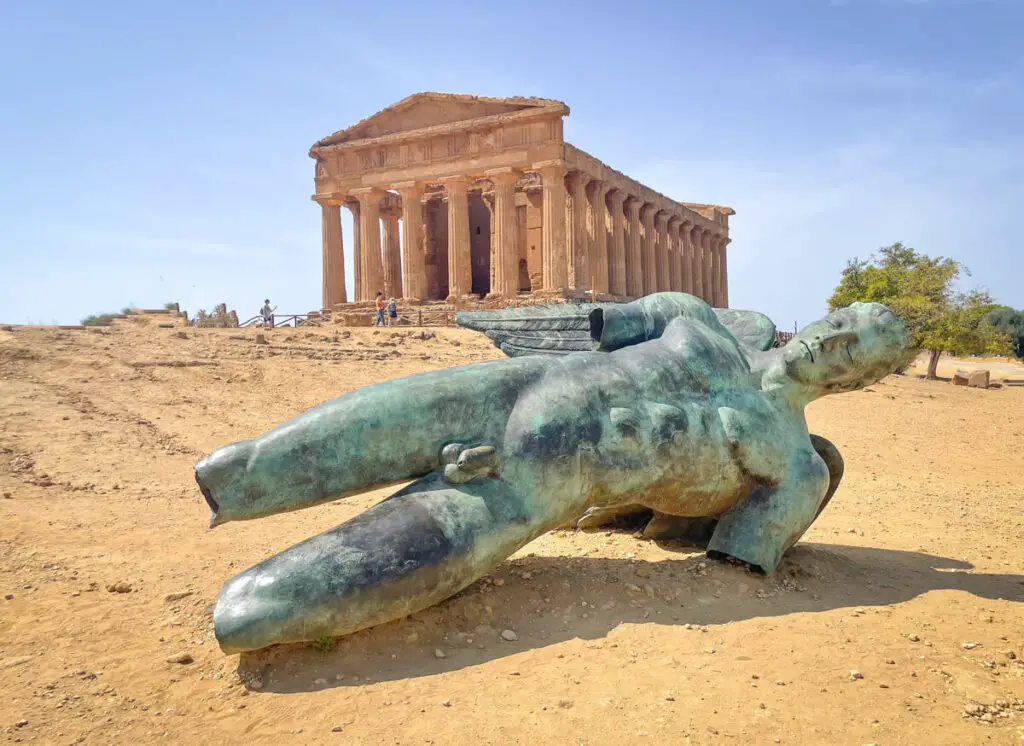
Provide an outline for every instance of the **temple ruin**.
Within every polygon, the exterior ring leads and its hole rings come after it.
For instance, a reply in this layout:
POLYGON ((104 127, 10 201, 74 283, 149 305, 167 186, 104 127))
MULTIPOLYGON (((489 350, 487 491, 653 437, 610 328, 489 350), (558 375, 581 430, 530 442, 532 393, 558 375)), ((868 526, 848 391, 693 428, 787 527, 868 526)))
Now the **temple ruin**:
POLYGON ((316 162, 314 199, 322 208, 323 268, 323 309, 345 309, 343 304, 373 300, 379 291, 408 303, 436 301, 458 306, 483 302, 486 306, 565 300, 628 300, 656 291, 675 290, 693 293, 716 307, 728 307, 727 251, 729 207, 675 201, 619 172, 563 140, 563 117, 570 113, 565 102, 538 98, 496 98, 427 92, 415 94, 315 143, 309 153, 316 162), (353 214, 355 298, 347 297, 340 209, 344 206, 353 214))

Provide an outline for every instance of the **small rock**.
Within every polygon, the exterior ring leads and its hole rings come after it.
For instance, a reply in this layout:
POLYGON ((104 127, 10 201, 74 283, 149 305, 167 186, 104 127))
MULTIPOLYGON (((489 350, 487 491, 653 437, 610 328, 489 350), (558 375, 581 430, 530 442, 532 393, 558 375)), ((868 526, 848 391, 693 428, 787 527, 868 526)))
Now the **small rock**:
POLYGON ((962 642, 962 648, 967 650, 971 650, 976 648, 980 646, 980 643, 970 642, 962 642))
POLYGON ((193 595, 194 591, 182 591, 178 592, 174 592, 166 595, 164 600, 167 602, 171 602, 183 599, 191 595, 193 595))
POLYGON ((921 639, 920 638, 917 634, 910 634, 907 639, 912 642, 917 642, 921 639))
POLYGON ((335 726, 332 728, 332 732, 339 733, 337 732, 342 732, 343 729, 342 726, 335 726))
POLYGON ((12 495, 10 492, 6 491, 4 492, 3 493, 3 498, 6 499, 12 499, 12 495))
POLYGON ((891 658, 887 658, 889 659, 886 659, 885 663, 891 665, 895 665, 895 660, 891 658))
POLYGON ((327 679, 323 678, 318 678, 313 681, 315 686, 324 686, 328 683, 327 679))
POLYGON ((778 686, 785 686, 785 682, 782 680, 776 680, 775 683, 778 686))
POLYGON ((18 721, 17 720, 16 727, 21 728, 26 726, 30 723, 25 719, 23 719, 18 721))
POLYGON ((505 583, 505 582, 503 578, 496 578, 492 580, 492 582, 495 586, 502 587, 505 583))
POLYGON ((193 656, 187 652, 179 652, 170 656, 166 659, 168 663, 183 664, 191 664, 194 660, 193 656))
POLYGON ((258 344, 269 344, 264 334, 258 332, 255 336, 255 342, 258 344))
POLYGON ((123 594, 131 592, 132 588, 131 584, 123 581, 120 581, 107 586, 108 592, 123 594))
POLYGON ((863 674, 856 670, 850 670, 849 676, 851 680, 858 680, 863 679, 863 674))
POLYGON ((256 678, 249 682, 248 687, 250 689, 258 691, 262 689, 264 685, 262 679, 256 678))
POLYGON ((450 700, 446 699, 442 703, 444 707, 451 707, 451 703, 450 700))
POLYGON ((510 629, 506 629, 501 632, 501 638, 506 641, 511 642, 517 641, 519 639, 517 633, 510 629))
POLYGON ((4 598, 6 599, 4 600, 12 600, 15 598, 13 594, 5 594, 4 598))
POLYGON ((439 648, 434 650, 434 657, 437 659, 443 659, 447 657, 445 652, 439 648))

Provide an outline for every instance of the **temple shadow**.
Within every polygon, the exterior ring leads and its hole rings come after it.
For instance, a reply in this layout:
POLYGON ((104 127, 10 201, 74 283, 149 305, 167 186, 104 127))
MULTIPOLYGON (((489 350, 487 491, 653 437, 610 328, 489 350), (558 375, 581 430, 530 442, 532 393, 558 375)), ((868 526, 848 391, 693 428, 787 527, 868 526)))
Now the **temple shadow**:
POLYGON ((679 552, 679 558, 655 562, 610 558, 525 556, 502 564, 488 576, 441 604, 416 615, 335 640, 327 650, 310 644, 280 645, 240 656, 238 672, 244 681, 259 679, 262 693, 289 693, 437 675, 577 638, 588 640, 601 639, 621 624, 718 625, 736 621, 853 607, 882 606, 906 601, 934 590, 959 590, 984 598, 1024 603, 1024 575, 974 573, 967 562, 917 552, 828 544, 797 544, 774 575, 768 578, 725 563, 711 561, 691 548, 664 542, 661 547, 679 552), (505 642, 500 635, 504 629, 514 629, 519 639, 505 642))

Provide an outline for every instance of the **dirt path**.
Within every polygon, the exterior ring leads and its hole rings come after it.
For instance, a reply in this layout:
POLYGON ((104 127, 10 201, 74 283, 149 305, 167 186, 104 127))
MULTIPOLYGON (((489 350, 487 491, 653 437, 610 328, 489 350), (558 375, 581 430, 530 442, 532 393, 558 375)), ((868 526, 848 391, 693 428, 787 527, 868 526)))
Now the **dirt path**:
POLYGON ((1024 743, 1024 389, 976 390, 894 376, 864 392, 832 397, 808 408, 812 428, 837 443, 846 458, 847 474, 833 502, 773 578, 766 579, 703 559, 681 547, 643 541, 627 533, 553 533, 531 544, 488 577, 434 610, 338 641, 330 651, 295 645, 243 656, 224 656, 212 636, 210 608, 223 580, 269 555, 347 518, 384 496, 376 493, 294 514, 206 529, 209 513, 191 478, 193 462, 217 446, 259 433, 320 401, 374 381, 499 355, 481 336, 452 329, 424 341, 408 331, 353 330, 350 336, 280 330, 264 346, 238 330, 166 330, 129 323, 107 333, 20 329, 0 334, 0 734, 10 742, 73 743, 605 744, 1024 743), (194 657, 189 665, 167 662, 177 652, 194 657), (502 630, 515 630, 518 641, 502 641, 502 630))

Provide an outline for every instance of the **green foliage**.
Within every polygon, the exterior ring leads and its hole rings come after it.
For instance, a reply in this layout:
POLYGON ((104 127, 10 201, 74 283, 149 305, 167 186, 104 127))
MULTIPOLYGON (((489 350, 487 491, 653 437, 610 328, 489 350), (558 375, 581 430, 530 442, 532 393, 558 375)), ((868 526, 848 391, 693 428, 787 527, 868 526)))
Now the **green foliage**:
POLYGON ((178 302, 168 302, 164 304, 164 309, 169 311, 180 312, 180 307, 178 302))
POLYGON ((952 258, 927 256, 897 242, 881 249, 866 262, 855 258, 848 262, 842 273, 842 279, 828 301, 831 310, 859 301, 882 303, 892 309, 906 325, 913 347, 938 352, 949 351, 956 355, 979 354, 1005 354, 1009 349, 1008 337, 983 320, 995 307, 987 294, 979 291, 957 294, 952 285, 962 275, 969 275, 967 268, 952 258))
POLYGON ((135 311, 130 307, 126 307, 121 309, 120 314, 125 316, 130 315, 134 315, 135 311))
POLYGON ((314 641, 314 646, 322 652, 327 652, 332 649, 335 640, 329 636, 321 636, 314 641))
POLYGON ((1005 335, 1010 338, 1013 348, 1014 355, 1019 358, 1024 358, 1024 310, 1018 311, 1006 306, 996 306, 985 315, 984 322, 994 328, 997 332, 1005 335))
POLYGON ((228 311, 225 303, 215 305, 212 313, 208 313, 205 309, 200 309, 193 320, 191 325, 199 327, 226 328, 233 328, 239 326, 238 318, 235 311, 228 311))
POLYGON ((115 318, 117 318, 119 314, 107 313, 96 314, 85 317, 81 320, 81 324, 85 326, 110 326, 115 318))

